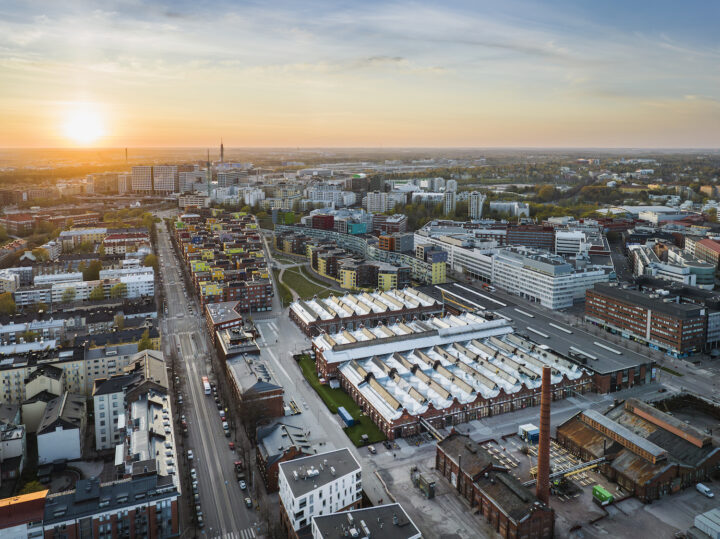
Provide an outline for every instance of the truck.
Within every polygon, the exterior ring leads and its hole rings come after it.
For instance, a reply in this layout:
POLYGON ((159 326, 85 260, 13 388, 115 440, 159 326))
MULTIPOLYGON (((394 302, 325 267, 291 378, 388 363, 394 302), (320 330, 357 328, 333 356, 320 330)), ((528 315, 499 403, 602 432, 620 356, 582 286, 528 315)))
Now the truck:
POLYGON ((595 485, 593 488, 593 501, 597 504, 601 506, 605 506, 611 504, 614 500, 613 496, 605 489, 600 485, 595 485))
POLYGON ((337 412, 340 417, 346 425, 348 427, 349 427, 353 426, 355 422, 354 418, 350 415, 344 407, 340 406, 339 408, 338 406, 337 412))
POLYGON ((209 380, 207 376, 203 376, 202 378, 202 382, 204 390, 205 395, 210 395, 211 393, 211 388, 209 380))

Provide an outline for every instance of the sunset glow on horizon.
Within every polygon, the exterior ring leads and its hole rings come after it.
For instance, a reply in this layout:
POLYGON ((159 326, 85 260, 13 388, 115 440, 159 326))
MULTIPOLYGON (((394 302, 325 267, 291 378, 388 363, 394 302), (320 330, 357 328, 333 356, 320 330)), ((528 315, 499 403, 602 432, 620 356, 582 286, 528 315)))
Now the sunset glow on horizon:
POLYGON ((223 138, 227 147, 702 147, 720 147, 720 39, 714 27, 720 15, 719 4, 691 1, 681 7, 668 1, 622 3, 618 0, 584 5, 570 1, 448 2, 389 2, 288 4, 171 2, 166 4, 128 0, 97 4, 81 1, 63 3, 33 2, 0 6, 0 106, 2 147, 75 147, 206 146, 223 138))

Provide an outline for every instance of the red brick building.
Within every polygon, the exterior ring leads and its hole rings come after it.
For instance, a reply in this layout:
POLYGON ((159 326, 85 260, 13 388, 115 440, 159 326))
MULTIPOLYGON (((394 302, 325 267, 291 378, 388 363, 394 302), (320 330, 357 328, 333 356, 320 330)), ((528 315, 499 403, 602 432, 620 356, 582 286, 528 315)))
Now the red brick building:
POLYGON ((495 462, 490 453, 468 436, 454 432, 437 444, 435 468, 473 508, 478 509, 495 530, 504 538, 551 539, 554 535, 554 511, 538 500, 532 491, 525 487, 502 466, 495 462))
POLYGON ((673 355, 680 357, 702 350, 706 340, 707 310, 704 306, 692 303, 666 302, 667 297, 656 294, 648 294, 637 290, 621 288, 607 283, 599 283, 586 291, 585 320, 638 341, 643 342, 654 348, 664 350, 673 355))

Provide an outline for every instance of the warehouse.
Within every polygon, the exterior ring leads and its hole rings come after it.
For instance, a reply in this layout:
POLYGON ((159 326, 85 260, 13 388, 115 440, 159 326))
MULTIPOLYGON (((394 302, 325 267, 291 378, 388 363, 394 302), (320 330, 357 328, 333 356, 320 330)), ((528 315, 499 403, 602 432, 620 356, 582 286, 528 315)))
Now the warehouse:
POLYGON ((720 448, 714 447, 711 437, 648 404, 635 399, 630 399, 603 414, 588 409, 571 418, 557 428, 557 443, 561 445, 584 460, 592 460, 604 457, 607 461, 600 465, 600 470, 624 489, 646 503, 691 486, 711 475, 720 466, 720 448))
POLYGON ((466 500, 472 508, 477 508, 502 538, 524 537, 529 538, 548 539, 553 537, 554 529, 554 511, 548 506, 540 501, 533 492, 524 486, 503 467, 498 464, 487 450, 468 436, 454 432, 436 445, 436 458, 435 467, 466 500))
POLYGON ((339 297, 317 298, 294 301, 290 307, 290 317, 307 336, 315 336, 322 332, 334 333, 345 329, 352 330, 363 326, 372 327, 379 323, 390 324, 404 320, 423 319, 443 312, 443 306, 441 302, 415 289, 405 288, 381 292, 353 294, 348 294, 339 297))
POLYGON ((548 348, 540 348, 514 333, 505 318, 487 319, 477 315, 466 313, 461 315, 368 328, 317 336, 313 340, 319 376, 338 379, 345 390, 390 439, 417 434, 421 422, 440 428, 539 404, 542 365, 552 365, 553 399, 565 398, 576 393, 585 393, 591 389, 591 376, 586 370, 554 353, 548 348))
POLYGON ((526 338, 535 342, 538 347, 551 346, 555 353, 591 372, 593 376, 593 389, 599 393, 607 393, 655 381, 655 364, 652 358, 593 334, 584 328, 566 324, 562 319, 562 315, 554 315, 528 305, 516 303, 505 298, 500 299, 490 291, 472 286, 458 283, 449 283, 432 287, 423 287, 422 291, 443 302, 447 311, 457 313, 468 311, 492 313, 505 317, 514 328, 526 338))

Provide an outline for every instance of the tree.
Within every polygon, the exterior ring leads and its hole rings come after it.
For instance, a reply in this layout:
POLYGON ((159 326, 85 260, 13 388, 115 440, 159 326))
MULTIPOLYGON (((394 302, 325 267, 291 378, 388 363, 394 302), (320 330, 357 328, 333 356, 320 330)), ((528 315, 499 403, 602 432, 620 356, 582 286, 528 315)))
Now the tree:
POLYGON ((44 262, 48 260, 49 260, 49 254, 47 250, 44 248, 38 247, 33 249, 32 248, 31 254, 35 257, 37 261, 44 262))
POLYGON ((11 292, 6 292, 1 294, 0 295, 0 314, 10 315, 15 314, 16 310, 16 305, 13 296, 11 292))
POLYGON ((123 298, 127 292, 127 285, 124 283, 119 283, 115 285, 110 289, 110 297, 113 299, 123 298))
POLYGON ((94 281, 99 279, 99 273, 102 268, 102 262, 99 260, 92 260, 87 267, 82 270, 83 276, 83 281, 94 281))
POLYGON ((65 289, 62 295, 61 300, 62 303, 67 303, 74 300, 76 296, 76 289, 72 287, 70 287, 65 289))
POLYGON ((104 299, 105 299, 105 294, 102 285, 98 285, 91 291, 89 295, 89 299, 92 301, 100 301, 104 299))
POLYGON ((86 240, 77 245, 74 249, 74 253, 88 254, 94 252, 94 244, 90 241, 86 240))
POLYGON ((141 338, 138 342, 138 352, 149 349, 150 350, 154 349, 153 344, 150 338, 149 333, 149 329, 147 329, 142 333, 141 338))
POLYGON ((30 312, 38 313, 42 312, 46 312, 48 309, 48 305, 42 302, 38 302, 40 303, 35 303, 27 307, 27 310, 30 312))
POLYGON ((25 331, 20 334, 20 337, 26 342, 31 342, 35 340, 36 338, 40 337, 40 333, 33 331, 25 331))
POLYGON ((157 256, 151 253, 147 255, 146 256, 142 264, 146 267, 152 267, 157 274, 158 270, 158 267, 159 269, 157 256))
POLYGON ((548 202, 554 200, 556 193, 554 186, 550 185, 543 185, 538 191, 537 196, 538 200, 544 202, 548 202))
POLYGON ((712 223, 716 223, 718 222, 718 218, 717 209, 715 208, 711 208, 705 212, 706 220, 707 221, 712 223))
POLYGON ((114 325, 118 330, 122 330, 125 326, 125 322, 124 315, 122 314, 116 314, 114 318, 114 325))

